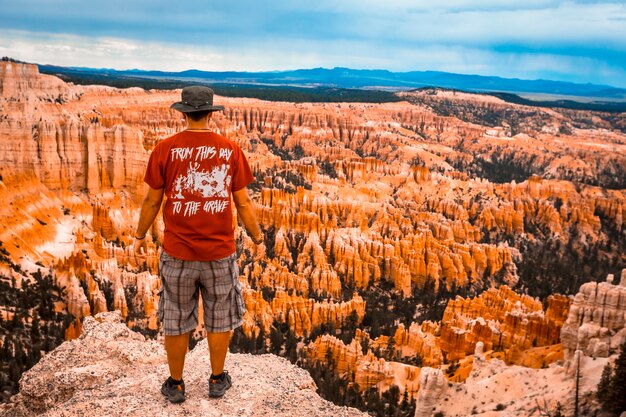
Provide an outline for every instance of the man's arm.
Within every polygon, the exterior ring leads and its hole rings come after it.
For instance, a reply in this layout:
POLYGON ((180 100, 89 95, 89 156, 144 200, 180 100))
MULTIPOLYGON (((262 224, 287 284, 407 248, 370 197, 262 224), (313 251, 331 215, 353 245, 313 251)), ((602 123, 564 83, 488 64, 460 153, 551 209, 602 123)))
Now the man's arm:
POLYGON ((149 190, 143 202, 138 225, 135 237, 140 238, 146 235, 147 232, 157 215, 160 209, 163 197, 164 189, 154 189, 149 186, 149 190))
POLYGON ((263 242, 263 235, 257 220, 253 201, 251 199, 248 194, 247 190, 245 187, 237 191, 233 192, 233 198, 239 215, 248 233, 251 237, 256 245, 263 242))
POLYGON ((145 238, 147 232, 154 221, 160 209, 163 197, 164 189, 154 189, 150 187, 142 205, 140 216, 135 236, 135 253, 140 252, 142 248, 145 254, 146 249, 145 238))

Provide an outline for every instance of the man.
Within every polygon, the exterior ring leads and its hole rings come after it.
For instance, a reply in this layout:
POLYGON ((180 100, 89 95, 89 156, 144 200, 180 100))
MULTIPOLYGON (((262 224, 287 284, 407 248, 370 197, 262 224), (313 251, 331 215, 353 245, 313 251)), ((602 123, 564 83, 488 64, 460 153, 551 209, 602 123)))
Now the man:
POLYGON ((165 342, 170 376, 162 385, 161 391, 173 404, 185 401, 185 388, 183 380, 184 361, 188 346, 189 334, 198 324, 198 292, 202 295, 205 327, 207 335, 212 373, 209 380, 209 397, 220 398, 233 383, 224 367, 231 331, 242 324, 245 310, 236 262, 231 196, 234 202, 239 216, 255 244, 261 244, 263 237, 246 186, 254 179, 244 154, 237 144, 209 130, 208 124, 212 113, 225 108, 213 105, 213 90, 203 86, 192 86, 182 89, 181 101, 171 105, 185 116, 188 128, 158 143, 150 156, 144 180, 150 187, 143 203, 135 238, 134 251, 139 258, 143 259, 147 250, 146 235, 159 211, 164 194, 166 198, 163 213, 165 230, 159 268, 162 283, 158 309, 159 317, 164 326, 165 342))

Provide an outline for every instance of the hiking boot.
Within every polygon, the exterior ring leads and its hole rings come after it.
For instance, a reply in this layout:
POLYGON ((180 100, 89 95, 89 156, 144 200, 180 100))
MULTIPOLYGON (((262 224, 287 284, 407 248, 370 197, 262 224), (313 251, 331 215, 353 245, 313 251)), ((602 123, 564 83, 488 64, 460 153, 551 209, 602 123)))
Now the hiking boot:
POLYGON ((227 371, 224 371, 221 376, 222 377, 215 379, 212 375, 209 381, 209 397, 214 398, 219 398, 224 395, 226 390, 232 386, 232 381, 230 376, 229 376, 227 371))
POLYGON ((173 383, 171 376, 163 383, 161 389, 161 393, 172 403, 180 403, 185 401, 185 390, 184 381, 179 385, 173 383))

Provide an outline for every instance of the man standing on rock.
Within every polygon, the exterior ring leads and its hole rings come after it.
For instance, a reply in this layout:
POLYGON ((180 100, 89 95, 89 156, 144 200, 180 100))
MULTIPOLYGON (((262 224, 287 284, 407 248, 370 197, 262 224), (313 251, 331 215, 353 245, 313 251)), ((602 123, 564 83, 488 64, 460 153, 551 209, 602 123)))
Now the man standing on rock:
POLYGON ((198 321, 198 292, 202 295, 204 319, 209 349, 212 374, 209 380, 209 397, 220 398, 233 383, 224 367, 231 331, 242 324, 245 308, 237 269, 231 196, 239 216, 255 244, 260 244, 264 239, 257 221, 253 204, 245 187, 254 179, 246 158, 238 145, 209 129, 209 121, 213 111, 224 110, 223 106, 213 105, 213 90, 203 86, 192 86, 183 88, 180 101, 170 107, 183 113, 187 123, 187 129, 158 143, 150 156, 144 180, 150 187, 143 203, 135 238, 134 250, 137 257, 143 260, 147 250, 146 235, 159 211, 164 194, 166 198, 163 213, 165 230, 159 268, 162 283, 158 308, 159 318, 164 325, 165 347, 171 376, 162 385, 161 391, 173 404, 185 401, 185 388, 183 380, 184 359, 188 348, 189 332, 196 328, 198 321))

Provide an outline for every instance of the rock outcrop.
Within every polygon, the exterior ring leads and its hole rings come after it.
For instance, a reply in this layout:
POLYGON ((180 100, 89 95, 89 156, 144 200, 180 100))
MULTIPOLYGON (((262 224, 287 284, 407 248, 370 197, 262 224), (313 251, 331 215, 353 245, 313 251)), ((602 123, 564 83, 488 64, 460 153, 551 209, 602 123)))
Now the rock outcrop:
POLYGON ((486 350, 505 351, 515 346, 522 351, 532 347, 559 344, 561 327, 568 313, 570 301, 567 297, 557 295, 549 297, 547 310, 545 313, 542 305, 538 300, 528 296, 517 294, 505 286, 498 288, 491 288, 474 299, 463 299, 459 297, 448 302, 441 325, 439 344, 448 361, 458 360, 472 354, 476 347, 477 342, 481 342, 486 350))
MULTIPOLYGON (((123 318, 129 318, 129 325, 141 325, 138 327, 158 331, 157 311, 158 299, 157 295, 161 285, 160 279, 146 271, 138 273, 130 272, 119 268, 116 257, 104 260, 88 260, 84 252, 75 252, 66 258, 62 259, 53 266, 56 281, 60 286, 65 287, 67 311, 79 321, 87 316, 114 310, 120 312, 123 318)), ((75 328, 71 328, 68 333, 74 335, 75 328)))
MULTIPOLYGON (((437 382, 444 377, 441 369, 422 368, 420 386, 428 388, 428 392, 419 391, 416 417, 430 416, 438 410, 449 416, 484 415, 503 416, 529 415, 531 410, 552 413, 559 408, 563 414, 571 413, 573 402, 569 400, 574 389, 577 374, 581 374, 579 400, 581 415, 590 415, 599 408, 595 394, 604 367, 611 357, 615 358, 619 353, 619 347, 626 339, 625 321, 626 315, 625 293, 626 287, 626 268, 621 273, 620 284, 613 285, 614 277, 611 273, 603 283, 590 282, 583 284, 568 311, 567 319, 563 324, 562 300, 553 300, 550 306, 553 310, 545 315, 546 319, 562 323, 561 336, 565 359, 537 369, 507 364, 493 354, 487 355, 483 341, 476 342, 474 355, 471 359, 471 371, 463 384, 450 382, 444 385, 437 382), (541 395, 541 402, 536 400, 541 395)), ((518 310, 521 305, 532 305, 532 299, 527 302, 520 300, 516 303, 518 310)), ((518 330, 519 334, 523 337, 524 332, 518 330)))
POLYGON ((13 398, 9 404, 0 405, 0 414, 7 417, 108 415, 113 416, 260 416, 286 416, 303 415, 325 417, 330 415, 347 417, 367 416, 357 410, 336 406, 320 398, 315 392, 316 386, 307 372, 290 364, 284 359, 271 355, 254 356, 241 354, 229 354, 226 365, 235 383, 221 400, 209 400, 207 380, 210 374, 210 364, 206 343, 200 343, 187 355, 185 376, 187 401, 179 405, 170 404, 160 393, 160 384, 168 375, 166 355, 162 345, 155 341, 146 341, 142 335, 132 332, 121 321, 120 313, 114 312, 88 317, 84 320, 82 333, 79 339, 66 342, 47 355, 21 378, 20 393, 13 398))
MULTIPOLYGON (((575 375, 568 371, 568 364, 553 364, 546 368, 534 369, 514 365, 509 367, 501 360, 494 358, 490 360, 485 359, 479 343, 473 359, 473 368, 465 383, 448 382, 440 369, 423 368, 420 380, 421 389, 418 396, 415 417, 430 417, 439 412, 451 417, 465 417, 471 415, 502 417, 510 417, 527 416, 535 414, 553 415, 559 408, 564 416, 573 414, 575 383, 575 375)), ((580 364, 581 380, 579 398, 579 415, 592 415, 600 408, 595 401, 595 393, 602 370, 608 361, 605 357, 594 361, 591 357, 582 356, 580 364)))
POLYGON ((423 368, 422 371, 419 382, 421 388, 418 397, 415 415, 417 417, 428 417, 433 415, 437 410, 437 404, 442 391, 447 382, 441 370, 430 368, 423 368))
MULTIPOLYGON (((399 94, 412 103, 432 109, 434 115, 423 112, 405 112, 395 116, 403 128, 452 147, 445 161, 463 172, 485 176, 491 180, 509 181, 517 176, 540 175, 546 178, 559 179, 596 184, 610 188, 623 189, 626 183, 626 155, 623 150, 624 117, 598 112, 540 108, 514 104, 495 97, 433 89, 424 89, 416 92, 404 92, 399 94), (617 147, 613 149, 606 143, 618 143, 617 147), (459 120, 466 122, 460 125, 459 120)), ((434 158, 428 158, 425 163, 442 163, 434 158)))
POLYGON ((0 121, 0 133, 4 139, 0 142, 2 177, 9 179, 21 174, 34 175, 46 186, 51 189, 87 190, 92 193, 105 189, 125 187, 136 188, 141 185, 144 165, 148 154, 144 149, 142 132, 135 128, 121 124, 104 126, 100 121, 96 103, 90 101, 101 93, 113 90, 100 87, 71 87, 55 77, 39 74, 36 66, 0 61, 2 119, 0 121))
POLYGON ((351 314, 355 315, 357 326, 362 321, 365 311, 365 301, 356 293, 352 299, 345 302, 330 302, 326 301, 316 302, 312 299, 302 297, 295 295, 290 295, 284 291, 278 290, 272 300, 268 303, 260 292, 248 289, 243 292, 247 311, 244 320, 243 330, 247 335, 258 334, 258 327, 262 326, 267 335, 274 320, 287 323, 297 336, 305 336, 310 334, 313 329, 323 326, 331 326, 336 329, 340 329, 351 314))
POLYGON ((614 352, 626 339, 626 268, 621 271, 620 283, 615 283, 613 274, 608 275, 605 282, 591 282, 583 284, 575 297, 566 321, 561 330, 561 338, 567 359, 571 358, 576 350, 580 350, 586 355, 592 357, 607 357, 614 352))
POLYGON ((332 335, 322 336, 311 342, 301 351, 307 360, 320 363, 332 362, 335 370, 350 382, 356 382, 362 391, 374 385, 383 392, 393 384, 413 395, 423 384, 418 378, 433 379, 420 373, 420 368, 410 364, 416 357, 421 366, 443 369, 448 364, 455 364, 458 370, 447 373, 444 378, 458 382, 464 381, 472 369, 475 360, 473 354, 478 349, 481 357, 497 358, 509 365, 522 365, 533 368, 542 368, 563 359, 563 351, 560 345, 561 328, 568 314, 570 299, 559 295, 551 296, 548 301, 548 308, 544 311, 542 304, 535 298, 517 294, 507 287, 489 289, 477 297, 465 299, 461 297, 448 301, 441 323, 425 321, 421 324, 413 323, 407 328, 402 324, 398 326, 392 337, 382 336, 372 340, 366 332, 357 329, 353 342, 346 344, 332 335), (380 352, 395 360, 386 360, 373 353, 380 352))
POLYGON ((66 100, 70 95, 71 87, 57 77, 40 74, 37 65, 3 61, 0 64, 0 96, 5 97, 12 97, 15 99, 27 99, 31 98, 44 99, 53 99, 66 100))
POLYGON ((340 340, 333 336, 327 335, 320 336, 303 349, 302 354, 306 361, 323 363, 335 370, 338 375, 342 375, 349 382, 358 384, 358 390, 365 391, 374 386, 381 392, 386 391, 391 385, 395 385, 412 396, 419 390, 420 368, 393 361, 388 361, 378 357, 369 348, 364 354, 361 342, 366 335, 358 332, 356 337, 347 345, 340 340))

